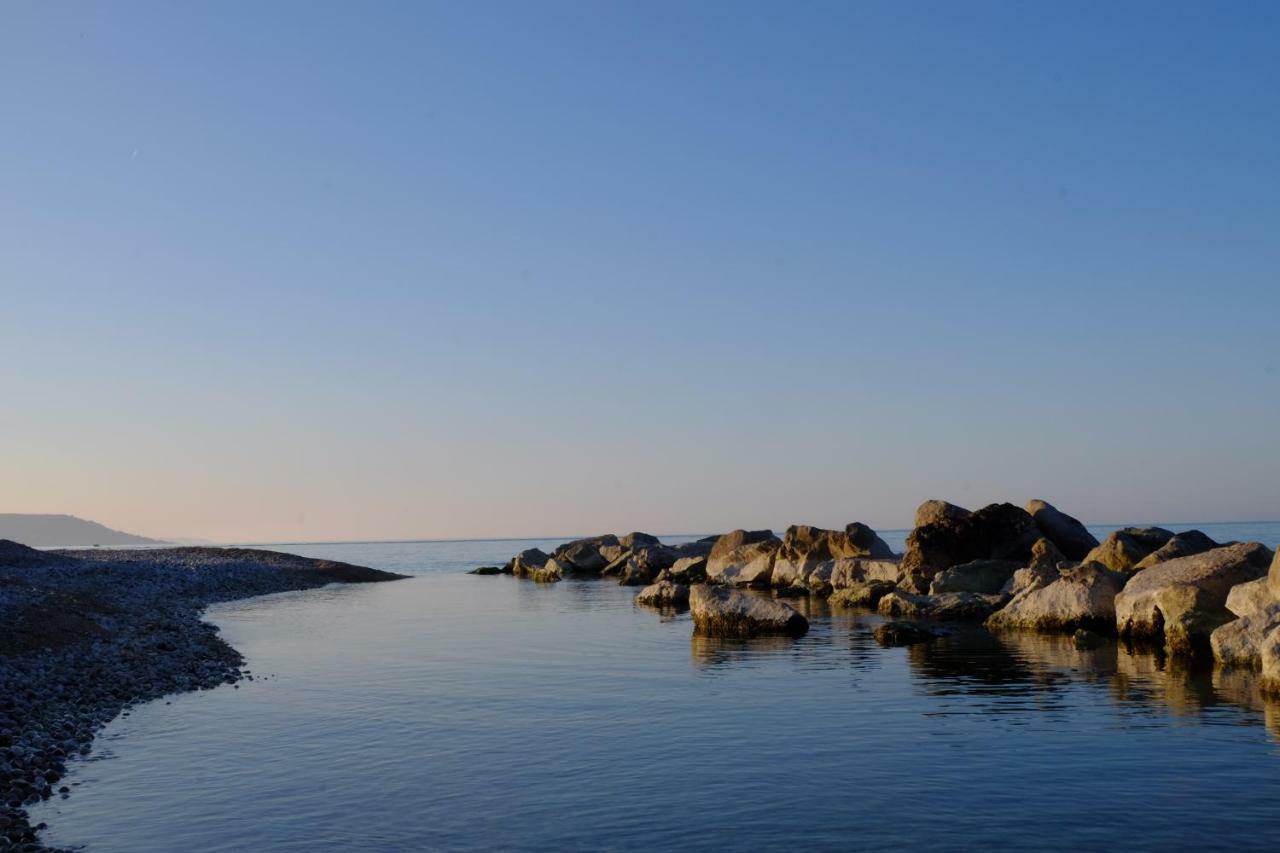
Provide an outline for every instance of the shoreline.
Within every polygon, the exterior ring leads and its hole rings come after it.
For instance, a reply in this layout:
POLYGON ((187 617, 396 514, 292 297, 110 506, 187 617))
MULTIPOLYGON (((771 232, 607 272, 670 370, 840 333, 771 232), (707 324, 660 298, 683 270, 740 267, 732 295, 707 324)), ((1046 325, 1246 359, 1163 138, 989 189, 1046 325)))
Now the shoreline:
POLYGON ((318 588, 331 584, 395 581, 405 576, 354 565, 263 550, 203 547, 42 551, 0 540, 0 620, 7 627, 0 640, 0 851, 46 851, 37 836, 45 825, 31 826, 26 808, 53 796, 67 796, 70 790, 59 784, 71 757, 89 755, 94 737, 107 723, 134 706, 172 694, 209 689, 247 677, 242 654, 221 639, 217 628, 202 618, 207 605, 274 593, 318 588))

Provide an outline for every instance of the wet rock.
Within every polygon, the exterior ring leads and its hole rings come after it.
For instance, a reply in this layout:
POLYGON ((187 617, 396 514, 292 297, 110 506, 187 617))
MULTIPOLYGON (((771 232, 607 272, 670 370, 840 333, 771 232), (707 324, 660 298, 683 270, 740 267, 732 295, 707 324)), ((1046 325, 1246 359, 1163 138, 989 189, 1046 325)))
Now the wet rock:
POLYGON ((653 582, 663 570, 670 568, 677 560, 677 552, 670 548, 660 545, 648 545, 633 549, 626 558, 619 575, 619 582, 623 585, 644 585, 653 582))
POLYGON ((1115 600, 1117 628, 1122 637, 1136 641, 1163 641, 1167 649, 1173 654, 1189 654, 1210 648, 1210 635, 1216 628, 1232 620, 1233 614, 1225 607, 1230 588, 1263 576, 1273 556, 1269 549, 1256 542, 1222 547, 1196 555, 1174 559, 1137 572, 1115 600))
POLYGON ((1163 528, 1151 527, 1149 528, 1125 528, 1112 532, 1083 558, 1083 562, 1095 562, 1117 571, 1135 571, 1140 562, 1168 542, 1175 534, 1163 528))
POLYGON ((1025 508, 1044 537, 1051 541, 1068 560, 1077 561, 1083 560, 1088 553, 1099 544, 1097 540, 1080 521, 1060 511, 1046 501, 1034 499, 1027 503, 1025 508))
POLYGON ((1047 631, 1073 631, 1083 627, 1110 632, 1115 629, 1115 597, 1124 587, 1128 576, 1107 569, 1099 564, 1085 564, 1064 569, 1054 578, 1026 586, 1002 608, 990 616, 986 623, 989 628, 1014 628, 1047 631))
POLYGON ((925 622, 915 621, 890 621, 877 626, 873 631, 873 637, 880 644, 887 647, 897 647, 932 642, 941 636, 945 636, 947 632, 936 625, 925 622))
POLYGON ((538 548, 529 548, 516 555, 510 563, 511 573, 518 577, 529 577, 533 572, 541 570, 546 566, 550 556, 538 548))
POLYGON ((470 571, 468 574, 484 576, 497 575, 501 573, 501 568, 496 566, 481 566, 470 571))
POLYGON ((779 635, 800 636, 808 631, 808 621, 793 608, 785 603, 754 594, 718 586, 698 586, 691 588, 690 603, 696 633, 705 636, 746 638, 767 635, 779 635))

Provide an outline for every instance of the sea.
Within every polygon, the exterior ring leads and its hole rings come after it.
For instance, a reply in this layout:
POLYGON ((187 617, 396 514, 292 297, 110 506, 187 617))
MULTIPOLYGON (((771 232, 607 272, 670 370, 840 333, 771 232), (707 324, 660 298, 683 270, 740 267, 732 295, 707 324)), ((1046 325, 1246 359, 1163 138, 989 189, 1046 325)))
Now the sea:
MULTIPOLYGON (((465 574, 474 566, 499 564, 525 547, 553 548, 557 539, 286 544, 268 547, 410 574, 410 580, 277 594, 210 607, 206 616, 246 658, 252 680, 144 704, 112 722, 64 780, 72 792, 31 809, 46 844, 90 851, 330 851, 1191 850, 1280 850, 1280 706, 1262 700, 1253 674, 1192 667, 1116 645, 1078 651, 1068 638, 961 626, 934 644, 882 649, 871 636, 881 617, 870 611, 830 609, 819 599, 792 601, 810 617, 811 631, 803 638, 726 641, 693 637, 689 616, 634 606, 635 591, 608 581, 570 578, 555 584, 465 574)), ((1216 539, 1280 543, 1280 523, 1194 525, 1216 539)), ((900 550, 906 530, 882 534, 900 550)))

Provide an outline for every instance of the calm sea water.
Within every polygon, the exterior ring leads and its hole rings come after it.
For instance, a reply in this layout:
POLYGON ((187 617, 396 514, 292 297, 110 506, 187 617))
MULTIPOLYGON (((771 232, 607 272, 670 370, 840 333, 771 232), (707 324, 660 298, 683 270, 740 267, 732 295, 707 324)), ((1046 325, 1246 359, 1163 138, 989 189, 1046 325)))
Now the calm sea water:
MULTIPOLYGON (((90 757, 71 771, 72 796, 37 807, 34 817, 50 824, 46 842, 97 851, 624 850, 906 849, 927 850, 1276 849, 1280 821, 1280 707, 1261 702, 1250 675, 1185 670, 1114 647, 1078 652, 1065 638, 964 629, 933 645, 884 650, 870 638, 878 616, 806 602, 813 629, 804 639, 730 642, 693 639, 688 615, 665 616, 632 605, 634 591, 608 582, 571 579, 552 585, 459 573, 475 565, 500 562, 534 541, 296 545, 280 549, 421 575, 410 580, 270 596, 211 608, 208 616, 247 657, 256 681, 145 705, 110 724, 90 757)), ((1280 542, 1280 524, 1201 527, 1216 538, 1280 542)))

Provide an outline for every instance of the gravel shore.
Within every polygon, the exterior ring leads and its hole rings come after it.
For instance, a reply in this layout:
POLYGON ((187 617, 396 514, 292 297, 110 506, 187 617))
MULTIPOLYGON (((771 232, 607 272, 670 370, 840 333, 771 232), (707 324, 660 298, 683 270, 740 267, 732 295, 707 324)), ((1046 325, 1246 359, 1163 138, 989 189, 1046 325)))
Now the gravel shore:
POLYGON ((97 730, 130 706, 180 692, 210 688, 242 678, 242 656, 218 637, 216 629, 199 618, 208 604, 278 592, 319 587, 334 582, 373 582, 399 579, 404 576, 353 565, 262 550, 200 547, 160 549, 40 551, 0 539, 0 852, 48 850, 37 841, 41 826, 30 826, 25 807, 69 791, 58 785, 70 757, 88 754, 97 730))

